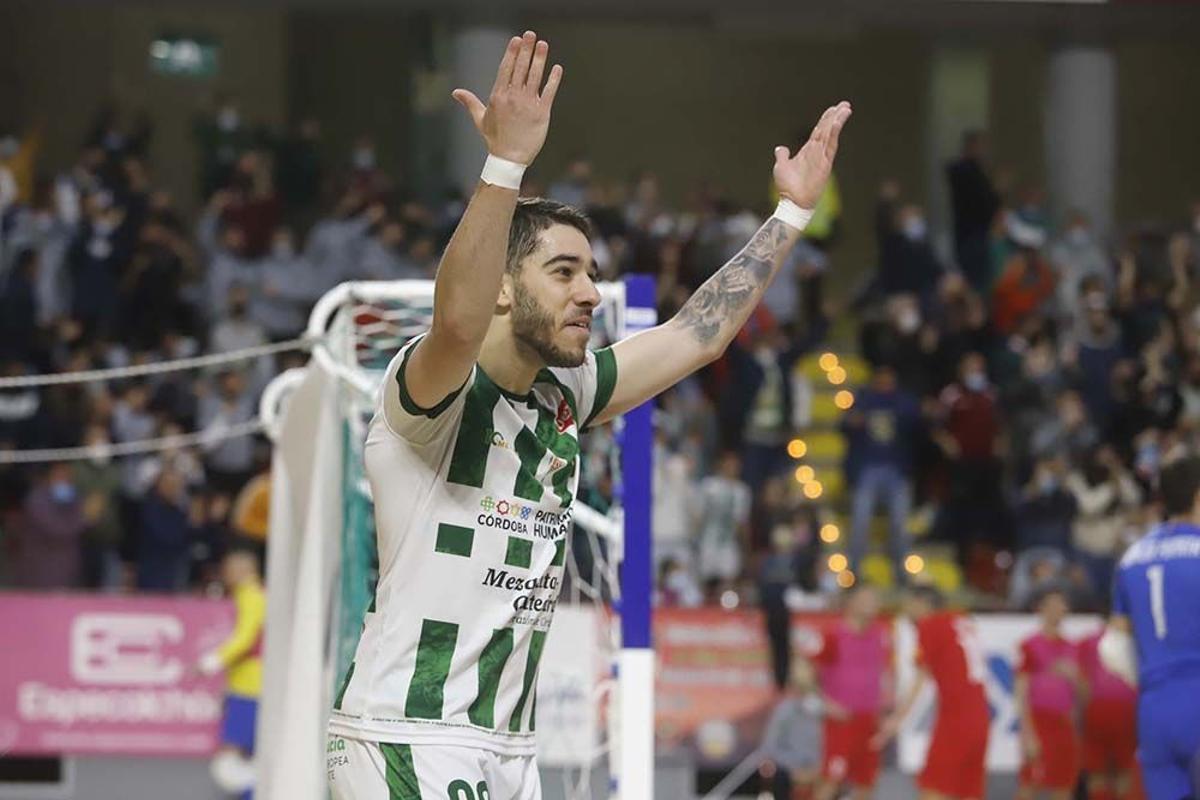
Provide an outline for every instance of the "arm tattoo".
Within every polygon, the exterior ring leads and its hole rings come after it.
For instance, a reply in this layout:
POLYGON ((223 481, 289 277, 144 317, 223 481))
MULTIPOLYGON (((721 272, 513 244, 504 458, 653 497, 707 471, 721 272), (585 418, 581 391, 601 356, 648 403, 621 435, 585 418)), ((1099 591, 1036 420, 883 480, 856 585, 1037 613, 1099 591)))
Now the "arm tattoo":
POLYGON ((726 322, 749 313, 748 305, 759 291, 763 289, 772 276, 774 259, 785 246, 788 240, 787 225, 772 217, 755 235, 745 247, 696 291, 679 311, 676 318, 701 344, 708 344, 717 336, 726 322))

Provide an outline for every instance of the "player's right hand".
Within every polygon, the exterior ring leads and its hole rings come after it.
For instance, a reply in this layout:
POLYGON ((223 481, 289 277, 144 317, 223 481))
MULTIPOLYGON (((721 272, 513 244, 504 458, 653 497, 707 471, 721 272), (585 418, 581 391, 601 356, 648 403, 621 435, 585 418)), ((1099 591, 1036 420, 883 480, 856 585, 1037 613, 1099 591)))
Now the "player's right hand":
POLYGON ((467 111, 486 143, 489 154, 524 165, 530 165, 542 148, 547 135, 551 110, 563 73, 561 65, 553 65, 543 89, 542 84, 548 53, 548 42, 538 40, 534 32, 528 31, 521 37, 512 37, 500 64, 495 83, 486 106, 475 94, 465 89, 457 89, 451 94, 467 111))

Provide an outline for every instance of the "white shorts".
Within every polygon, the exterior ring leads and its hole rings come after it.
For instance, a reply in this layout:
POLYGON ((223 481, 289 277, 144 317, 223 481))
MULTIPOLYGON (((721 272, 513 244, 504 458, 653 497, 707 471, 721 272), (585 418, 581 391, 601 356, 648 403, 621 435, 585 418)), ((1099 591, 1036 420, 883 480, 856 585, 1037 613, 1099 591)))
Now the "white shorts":
POLYGON ((534 756, 504 756, 477 748, 436 745, 413 745, 370 742, 331 734, 327 742, 327 775, 333 800, 541 800, 540 778, 534 756))

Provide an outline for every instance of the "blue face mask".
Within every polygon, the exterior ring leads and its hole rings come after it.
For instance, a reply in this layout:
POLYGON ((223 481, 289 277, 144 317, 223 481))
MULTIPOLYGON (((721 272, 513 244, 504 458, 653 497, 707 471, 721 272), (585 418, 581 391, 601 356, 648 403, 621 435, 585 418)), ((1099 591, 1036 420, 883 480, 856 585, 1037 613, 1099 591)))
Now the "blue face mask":
POLYGON ((57 503, 63 504, 72 502, 76 497, 76 489, 73 484, 66 482, 56 482, 50 486, 50 495, 53 501, 57 503))

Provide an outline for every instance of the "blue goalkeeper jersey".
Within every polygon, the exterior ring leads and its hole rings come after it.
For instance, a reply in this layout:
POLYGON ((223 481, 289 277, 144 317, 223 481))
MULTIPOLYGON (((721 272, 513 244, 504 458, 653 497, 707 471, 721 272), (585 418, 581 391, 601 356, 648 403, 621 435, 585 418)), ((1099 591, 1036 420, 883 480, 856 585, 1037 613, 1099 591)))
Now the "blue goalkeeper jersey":
POLYGON ((1164 523, 1154 529, 1129 549, 1119 563, 1115 577, 1113 612, 1130 618, 1137 649, 1140 687, 1143 692, 1177 680, 1200 679, 1200 527, 1182 523, 1164 523))

